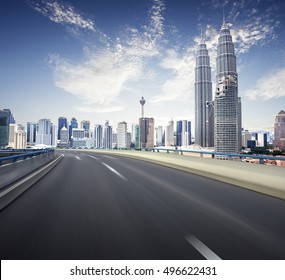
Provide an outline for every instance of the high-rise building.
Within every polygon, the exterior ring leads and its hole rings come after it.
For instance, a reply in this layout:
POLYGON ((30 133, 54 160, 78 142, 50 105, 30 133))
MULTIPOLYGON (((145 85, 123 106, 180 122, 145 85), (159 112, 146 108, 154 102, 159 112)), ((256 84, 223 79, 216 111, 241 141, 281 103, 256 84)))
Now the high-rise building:
POLYGON ((247 130, 243 131, 242 132, 242 147, 248 148, 248 140, 249 142, 252 138, 251 133, 247 130))
POLYGON ((15 140, 17 129, 17 124, 11 124, 10 122, 9 127, 9 147, 14 149, 16 148, 15 145, 15 140))
POLYGON ((144 149, 147 148, 153 148, 154 146, 154 119, 152 118, 140 118, 139 121, 139 136, 140 148, 144 149))
POLYGON ((69 139, 69 134, 68 129, 64 126, 63 126, 60 131, 60 142, 63 143, 68 143, 69 139))
POLYGON ((2 110, 0 110, 0 148, 4 148, 8 145, 9 139, 9 115, 6 111, 2 110))
POLYGON ((265 132, 258 132, 256 133, 255 133, 254 137, 256 141, 256 146, 258 147, 262 147, 267 148, 268 144, 267 142, 268 136, 269 135, 265 132))
POLYGON ((125 122, 120 122, 118 123, 117 132, 117 139, 116 144, 117 142, 117 148, 127 148, 127 123, 125 122))
POLYGON ((274 137, 273 146, 282 150, 285 150, 285 111, 283 110, 281 110, 276 116, 274 126, 274 137))
POLYGON ((58 133, 57 126, 52 123, 51 124, 51 145, 55 147, 57 146, 58 137, 58 133))
POLYGON ((163 127, 161 126, 157 126, 159 127, 156 127, 155 132, 156 130, 156 146, 163 146, 163 127))
POLYGON ((27 134, 26 132, 27 140, 27 144, 32 144, 32 145, 36 143, 36 138, 37 124, 32 122, 28 122, 27 125, 27 134))
POLYGON ((113 135, 112 126, 109 125, 109 121, 107 121, 105 122, 104 133, 104 148, 107 149, 112 149, 113 147, 113 135))
POLYGON ((180 146, 187 146, 191 145, 191 121, 183 120, 182 123, 181 139, 181 143, 182 145, 180 146))
POLYGON ((166 127, 165 132, 165 146, 174 146, 174 122, 175 121, 171 120, 166 127))
POLYGON ((68 128, 67 122, 67 118, 63 117, 59 117, 58 120, 58 140, 60 140, 60 136, 61 130, 63 127, 68 128))
MULTIPOLYGON (((212 90, 211 73, 210 60, 205 42, 201 35, 201 41, 199 45, 196 58, 195 77, 195 143, 203 147, 214 147, 214 116, 212 98, 212 90)), ((179 143, 180 145, 180 138, 179 143)))
POLYGON ((2 110, 8 113, 8 116, 9 124, 15 124, 16 122, 10 109, 4 109, 2 110))
POLYGON ((70 122, 69 129, 69 141, 71 141, 72 133, 72 129, 74 128, 78 128, 78 123, 76 119, 76 118, 73 117, 70 122))
POLYGON ((102 148, 103 146, 103 129, 102 125, 98 124, 96 126, 95 124, 94 131, 94 147, 97 148, 102 148))
POLYGON ((43 144, 49 146, 51 146, 52 139, 51 136, 51 121, 48 119, 42 119, 40 120, 39 120, 37 129, 36 138, 36 143, 39 144, 43 144))
MULTIPOLYGON (((231 35, 228 26, 224 20, 221 28, 218 42, 216 64, 216 88, 214 104, 214 113, 215 117, 214 128, 214 146, 216 152, 233 153, 239 153, 241 149, 241 101, 238 95, 238 78, 235 53, 231 35)), ((227 159, 227 157, 221 156, 216 157, 222 159, 227 159)))
POLYGON ((181 145, 182 147, 182 136, 181 138, 182 132, 182 120, 180 120, 176 122, 176 146, 180 147, 181 145))
POLYGON ((88 138, 90 137, 90 121, 84 120, 82 121, 81 122, 81 129, 82 127, 85 131, 85 137, 88 138))

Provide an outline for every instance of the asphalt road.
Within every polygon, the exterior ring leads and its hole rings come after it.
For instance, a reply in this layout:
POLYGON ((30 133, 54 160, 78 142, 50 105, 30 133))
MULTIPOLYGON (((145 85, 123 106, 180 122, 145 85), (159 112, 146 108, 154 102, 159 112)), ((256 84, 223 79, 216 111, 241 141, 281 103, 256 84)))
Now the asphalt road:
POLYGON ((0 212, 0 259, 220 259, 285 259, 285 201, 193 174, 129 158, 77 151, 64 152, 64 158, 52 171, 7 207, 0 212))

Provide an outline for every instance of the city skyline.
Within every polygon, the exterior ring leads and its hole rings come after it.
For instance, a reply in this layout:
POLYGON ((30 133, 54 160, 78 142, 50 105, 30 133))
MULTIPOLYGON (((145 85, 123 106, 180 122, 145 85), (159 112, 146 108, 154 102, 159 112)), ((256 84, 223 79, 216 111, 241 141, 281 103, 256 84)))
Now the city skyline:
POLYGON ((2 53, 0 59, 2 64, 1 85, 1 107, 11 109, 18 123, 35 122, 43 118, 47 118, 57 125, 57 118, 61 116, 66 117, 69 122, 73 116, 79 121, 90 120, 92 125, 110 120, 113 125, 125 120, 128 124, 138 123, 141 108, 139 100, 143 94, 147 101, 145 108, 145 116, 155 118, 155 126, 166 125, 171 120, 190 120, 194 126, 194 93, 195 57, 202 29, 211 60, 213 92, 215 88, 215 64, 217 40, 222 22, 222 11, 224 6, 226 20, 229 25, 235 46, 238 62, 239 94, 242 98, 243 128, 251 130, 273 130, 275 115, 284 108, 285 100, 285 88, 284 23, 284 3, 280 1, 195 1, 188 3, 167 0, 142 1, 107 1, 103 3, 99 1, 51 1, 14 0, 2 3, 1 16, 2 22, 0 29, 4 40, 2 53))

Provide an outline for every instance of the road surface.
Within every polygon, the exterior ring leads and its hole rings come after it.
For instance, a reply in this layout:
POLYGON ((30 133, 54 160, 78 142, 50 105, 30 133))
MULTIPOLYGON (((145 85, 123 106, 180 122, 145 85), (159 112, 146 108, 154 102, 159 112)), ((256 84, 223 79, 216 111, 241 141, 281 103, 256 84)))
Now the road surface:
POLYGON ((58 165, 49 173, 7 207, 0 212, 0 259, 211 259, 285 259, 285 201, 193 174, 130 158, 80 151, 63 151, 64 157, 58 165))

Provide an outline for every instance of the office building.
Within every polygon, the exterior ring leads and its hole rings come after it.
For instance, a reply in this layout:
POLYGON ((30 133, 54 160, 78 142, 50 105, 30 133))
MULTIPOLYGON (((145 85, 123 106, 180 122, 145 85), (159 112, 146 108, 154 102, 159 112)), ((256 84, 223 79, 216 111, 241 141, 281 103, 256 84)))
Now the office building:
POLYGON ((58 120, 58 140, 60 140, 61 130, 64 126, 66 128, 68 127, 67 122, 67 118, 63 117, 59 117, 58 120))
POLYGON ((102 125, 98 124, 96 126, 95 124, 94 131, 94 147, 98 149, 103 147, 103 129, 102 125))
MULTIPOLYGON (((239 153, 241 150, 241 101, 238 95, 238 76, 236 66, 236 58, 231 33, 225 21, 224 21, 220 31, 218 42, 216 64, 216 88, 214 104, 214 114, 215 118, 214 127, 214 146, 216 152, 231 153, 239 153)), ((216 158, 223 159, 227 159, 227 156, 216 156, 216 158)))
POLYGON ((276 115, 275 119, 274 128, 274 139, 273 144, 274 148, 278 148, 282 150, 285 150, 285 111, 283 110, 282 110, 276 115))
POLYGON ((158 128, 157 126, 155 130, 156 134, 156 142, 155 140, 156 146, 163 146, 163 128, 162 126, 158 126, 158 128))
POLYGON ((27 144, 32 145, 34 145, 36 142, 36 138, 37 124, 33 122, 28 122, 27 125, 27 131, 26 135, 27 139, 27 144))
POLYGON ((154 146, 154 119, 152 118, 140 118, 139 121, 139 136, 140 148, 144 149, 147 148, 153 148, 154 146))
POLYGON ((182 122, 181 139, 181 146, 185 146, 184 147, 191 145, 191 121, 183 120, 182 122))
POLYGON ((48 119, 40 119, 38 123, 36 135, 36 144, 41 144, 49 146, 51 146, 52 141, 51 128, 51 121, 48 119))
POLYGON ((10 109, 4 109, 2 110, 8 113, 8 118, 9 124, 16 124, 16 122, 10 109))
POLYGON ((254 137, 256 141, 256 146, 258 147, 262 147, 267 148, 268 144, 267 142, 268 136, 269 135, 265 132, 259 132, 254 134, 254 137))
POLYGON ((242 147, 247 148, 248 148, 248 140, 249 142, 252 138, 251 133, 247 130, 243 131, 242 132, 242 147))
POLYGON ((113 147, 113 134, 112 127, 113 126, 109 125, 109 121, 107 121, 105 122, 104 131, 104 148, 107 149, 112 149, 113 147))
POLYGON ((174 146, 175 141, 174 138, 174 122, 175 121, 171 120, 166 127, 165 132, 165 146, 174 146))
POLYGON ((85 131, 85 137, 88 138, 90 137, 90 121, 84 120, 82 121, 81 122, 81 129, 82 127, 85 131))
POLYGON ((125 122, 120 122, 118 123, 117 132, 117 139, 116 144, 117 142, 117 148, 119 149, 123 149, 127 148, 127 123, 125 122))
MULTIPOLYGON (((195 77, 195 144, 199 145, 203 147, 214 147, 214 111, 212 99, 212 90, 211 73, 210 60, 205 42, 201 35, 201 41, 199 45, 196 58, 195 77)), ((184 145, 180 141, 180 134, 177 145, 178 146, 184 145)))
POLYGON ((77 128, 78 128, 78 123, 76 119, 76 118, 73 117, 70 122, 69 129, 69 141, 71 141, 72 133, 72 129, 77 128))
POLYGON ((7 145, 8 147, 9 139, 9 115, 6 111, 2 110, 0 110, 0 148, 5 148, 7 145))

